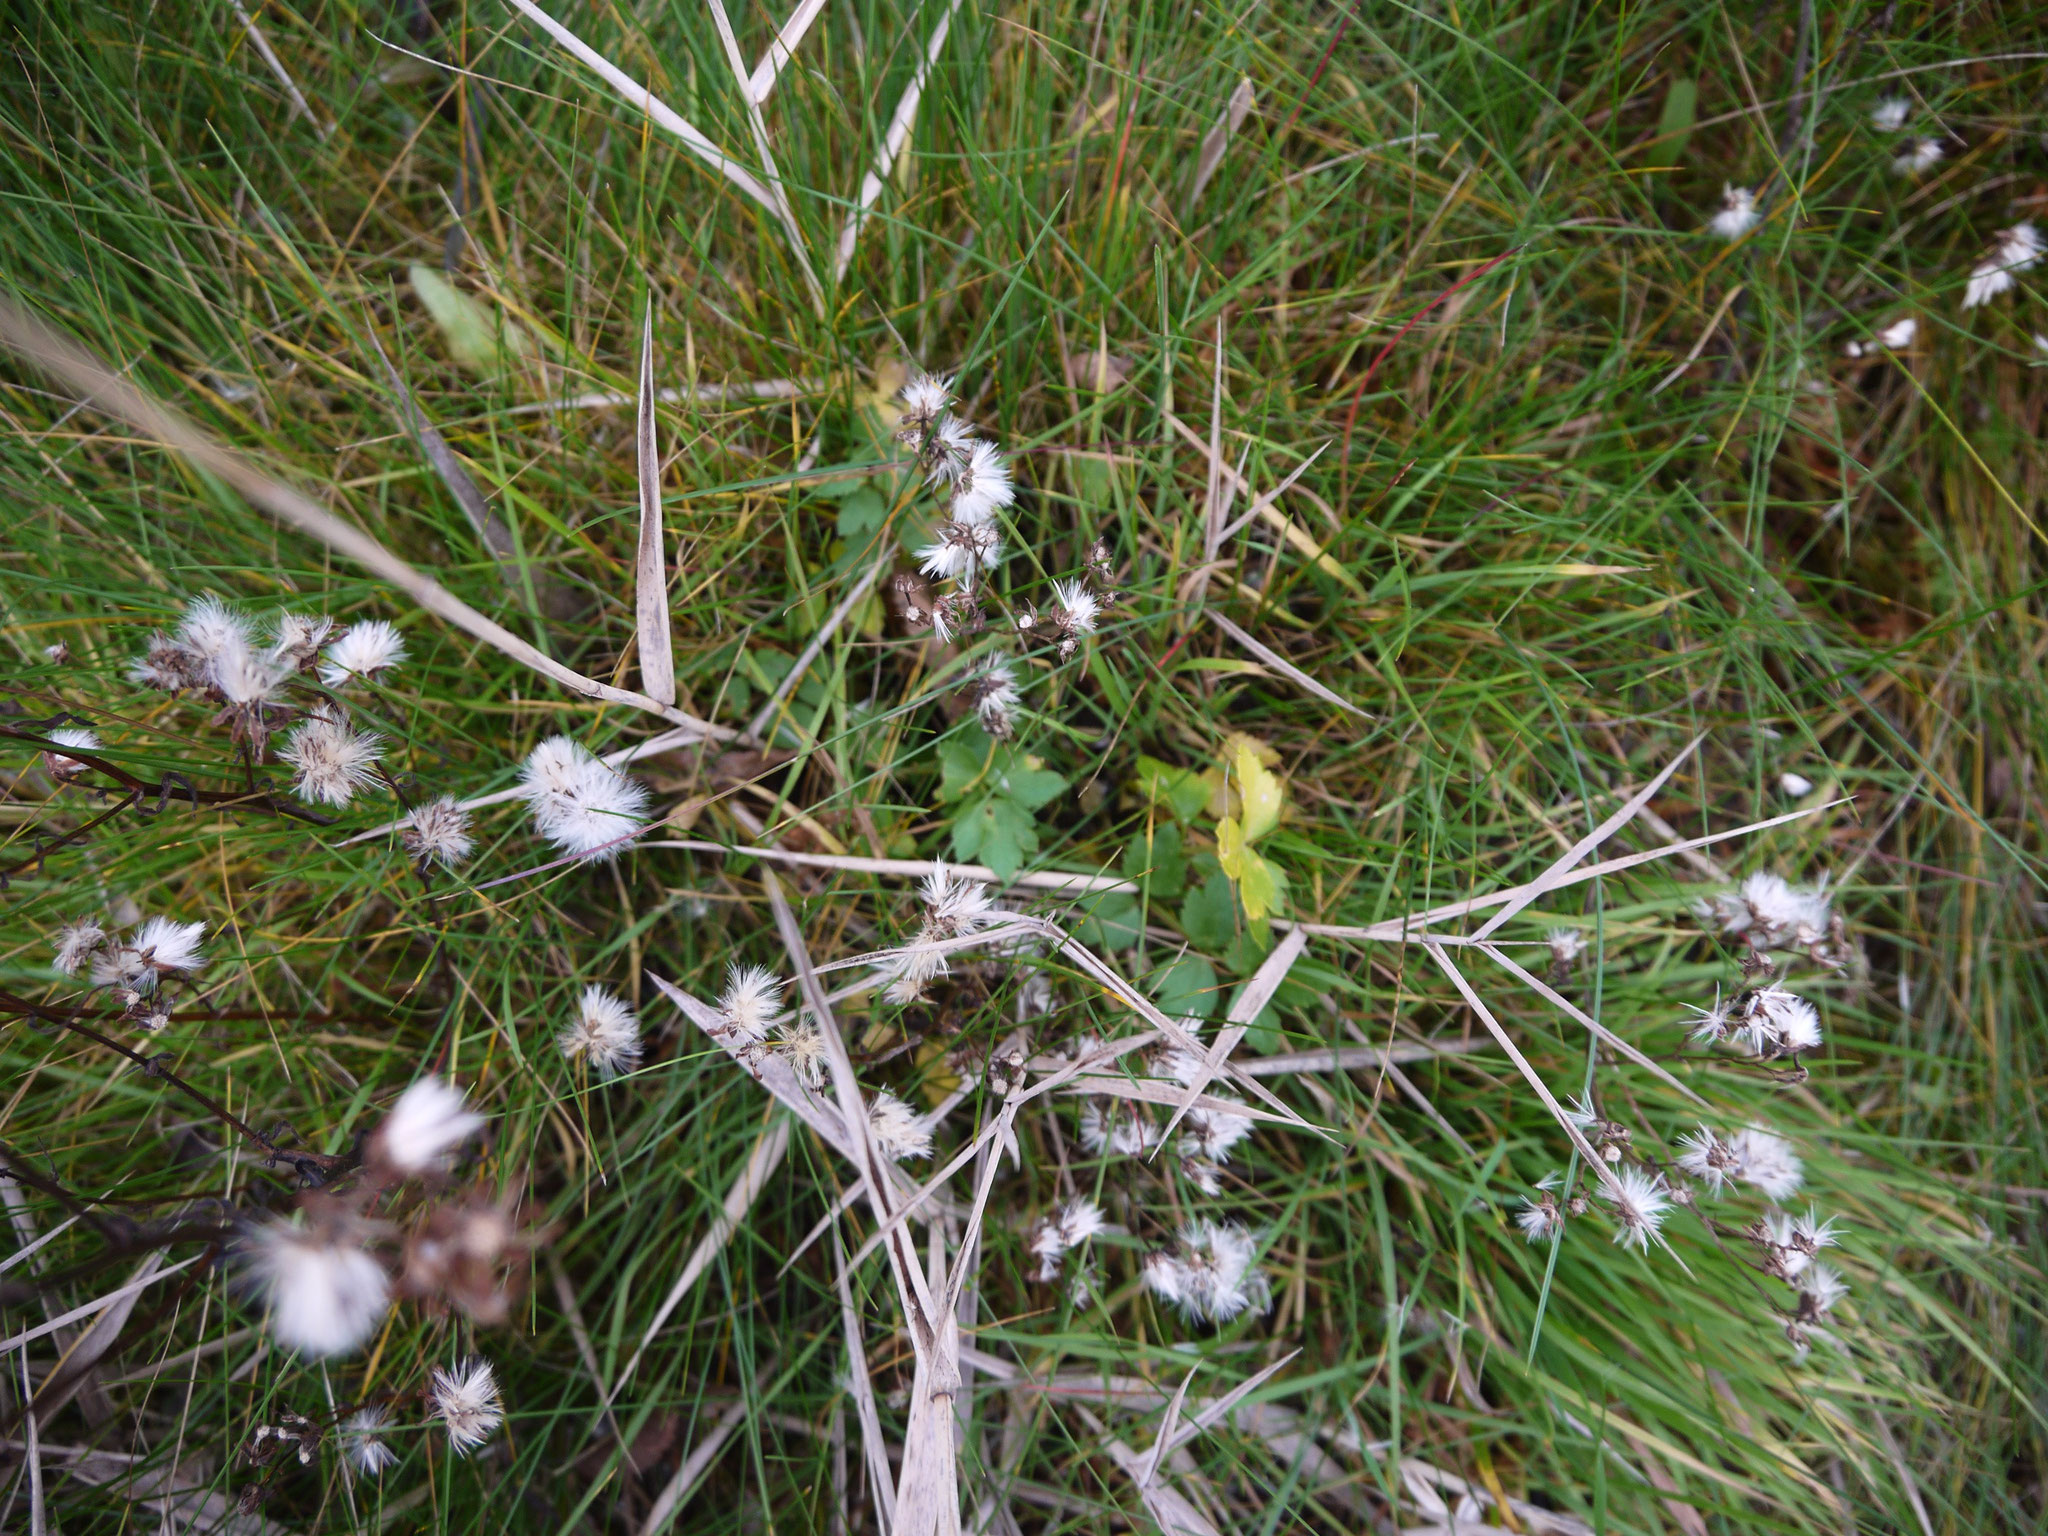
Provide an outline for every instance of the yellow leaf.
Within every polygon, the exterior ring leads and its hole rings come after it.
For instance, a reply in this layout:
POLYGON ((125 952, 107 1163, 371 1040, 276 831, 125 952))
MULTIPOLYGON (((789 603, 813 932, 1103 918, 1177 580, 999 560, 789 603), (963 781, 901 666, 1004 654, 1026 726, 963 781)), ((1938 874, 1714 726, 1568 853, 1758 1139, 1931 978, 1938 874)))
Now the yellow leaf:
POLYGON ((1219 821, 1217 829, 1217 854, 1219 866, 1232 881, 1241 878, 1242 861, 1247 852, 1238 822, 1234 818, 1226 817, 1219 821))
POLYGON ((1282 783, 1262 762, 1249 744, 1241 744, 1235 754, 1234 767, 1243 808, 1243 836, 1246 843, 1255 842, 1278 824, 1283 796, 1282 783))
POLYGON ((1244 848, 1241 857, 1242 873, 1239 879, 1239 893, 1247 918, 1255 923, 1266 917, 1279 904, 1283 883, 1278 871, 1253 849, 1244 848))
POLYGON ((496 372, 505 356, 520 358, 527 352, 527 340, 520 326, 455 286, 432 268, 415 264, 408 269, 410 283, 447 342, 451 356, 462 366, 478 372, 496 372))

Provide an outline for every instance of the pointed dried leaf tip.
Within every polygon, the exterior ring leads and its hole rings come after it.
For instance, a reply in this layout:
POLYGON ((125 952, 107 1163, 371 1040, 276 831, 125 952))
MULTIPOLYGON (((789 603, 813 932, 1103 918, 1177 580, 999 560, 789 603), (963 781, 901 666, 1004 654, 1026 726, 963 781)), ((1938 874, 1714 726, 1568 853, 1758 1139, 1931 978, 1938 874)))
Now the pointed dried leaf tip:
POLYGON ((639 661, 643 691, 665 706, 674 706, 677 696, 667 595, 667 579, 656 430, 652 322, 652 300, 650 296, 643 324, 636 433, 640 520, 636 570, 636 612, 638 627, 639 661))

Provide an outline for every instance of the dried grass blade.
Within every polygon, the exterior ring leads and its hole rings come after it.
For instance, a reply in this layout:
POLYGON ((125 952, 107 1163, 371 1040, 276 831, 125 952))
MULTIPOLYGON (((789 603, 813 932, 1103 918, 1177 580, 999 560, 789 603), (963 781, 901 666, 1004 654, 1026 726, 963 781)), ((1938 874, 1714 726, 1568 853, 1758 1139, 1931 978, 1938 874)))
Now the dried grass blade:
POLYGON ((207 1256, 202 1253, 170 1266, 143 1275, 92 1301, 72 1309, 0 1342, 0 1354, 4 1354, 80 1320, 107 1311, 161 1280, 167 1279, 207 1256))
POLYGON ((1297 1358, 1303 1352, 1297 1348, 1269 1364, 1224 1395, 1205 1404, 1193 1419, 1176 1434, 1167 1448, 1169 1452, 1189 1442, 1211 1428, 1233 1410, 1237 1404, 1297 1358))
MULTIPOLYGON (((677 839, 639 842, 641 849, 673 849, 763 860, 789 866, 818 868, 919 879, 930 876, 933 866, 931 861, 807 853, 768 847, 741 847, 701 840, 677 839)), ((1122 878, 1053 871, 1021 871, 1008 882, 986 865, 948 864, 949 871, 962 879, 980 881, 999 886, 1081 894, 1101 892, 1137 892, 1137 883, 1122 878)), ((487 804, 516 797, 516 791, 509 791, 463 804, 487 804)), ((834 962, 823 969, 846 969, 846 962, 834 962)))
MULTIPOLYGON (((1258 508, 1258 515, 1279 532, 1304 556, 1363 599, 1369 595, 1358 577, 1324 550, 1321 545, 1288 517, 1270 503, 1258 508)), ((1221 476, 1235 478, 1235 473, 1204 440, 1176 416, 1169 413, 1164 418, 1171 427, 1193 447, 1211 456, 1212 471, 1221 476)), ((1250 490, 1240 482, 1240 489, 1250 490)))
POLYGON ((1223 112, 1204 138, 1198 157, 1194 181, 1184 208, 1184 217, 1191 215, 1220 164, 1231 140, 1251 111, 1256 97, 1249 76, 1241 78, 1223 112))
POLYGON ((773 201, 772 207, 788 238, 792 254, 809 291, 817 314, 822 320, 827 312, 824 293, 813 268, 805 241, 776 164, 759 101, 754 97, 750 75, 740 53, 737 38, 722 0, 709 0, 713 18, 744 106, 773 201))
POLYGON ((1156 1477, 1161 1459, 1170 1449, 1179 1425, 1180 1412, 1199 1365, 1192 1366, 1167 1403, 1158 1432, 1140 1469, 1134 1476, 1141 1489, 1150 1485, 1156 1477))
POLYGON ((1408 1062, 1472 1053, 1490 1047, 1490 1043, 1474 1039, 1400 1043, 1387 1047, 1364 1045, 1336 1047, 1257 1058, 1240 1064, 1242 1070, 1255 1077, 1285 1076, 1298 1073, 1377 1069, 1408 1062))
POLYGON ((872 589, 882 572, 892 564, 895 545, 893 537, 885 537, 876 552, 876 557, 854 586, 848 590, 808 642, 767 700, 746 727, 746 736, 757 741, 765 740, 763 735, 780 710, 784 702, 801 682, 812 664, 848 617, 872 589))
POLYGON ((856 1159, 841 1118, 814 1100, 785 1061, 771 1052, 753 1063, 743 1058, 717 1027, 717 1015, 698 1000, 649 971, 648 979, 694 1024, 723 1049, 777 1100, 785 1105, 850 1162, 856 1159))
POLYGON ((1567 850, 1514 900, 1506 903, 1471 936, 1476 941, 1484 940, 1526 906, 1553 888, 1551 882, 1569 871, 1594 849, 1633 819, 1705 739, 1703 734, 1697 736, 1666 765, 1655 777, 1614 812, 1567 850))
MULTIPOLYGON (((1256 497, 1245 514, 1233 520, 1224 528, 1222 538, 1226 541, 1237 534, 1255 518, 1265 515, 1277 502, 1280 496, 1293 487, 1331 444, 1327 440, 1291 471, 1277 487, 1256 497)), ((1241 474, 1242 456, 1236 483, 1244 484, 1241 474)))
POLYGON ((1248 1026, 1268 1004, 1307 945, 1308 936, 1298 931, 1288 933, 1264 960, 1230 1009, 1227 1023, 1205 1053, 1179 1107, 1174 1111, 1158 1145, 1163 1148, 1190 1108, 1194 1106, 1245 1034, 1248 1026))
POLYGON ((1209 616, 1216 625, 1257 659, 1294 683, 1308 693, 1364 720, 1371 721, 1375 719, 1371 714, 1338 694, 1253 636, 1216 610, 1210 609, 1209 616))
POLYGON ((864 176, 852 210, 841 229, 835 257, 834 282, 843 280, 852 262, 860 234, 909 137, 929 75, 944 44, 961 0, 951 0, 928 42, 922 59, 893 113, 871 170, 864 176))
POLYGON ((1166 1482, 1148 1484, 1137 1482, 1145 1459, 1118 1438, 1104 1442, 1104 1448, 1121 1469, 1132 1478, 1146 1509, 1162 1536, 1222 1536, 1216 1526, 1179 1491, 1166 1482))
POLYGON ((640 514, 635 590, 640 674, 644 691, 659 703, 672 707, 677 699, 668 595, 654 393, 652 299, 650 294, 643 322, 636 422, 636 452, 640 514))
POLYGON ((640 1536, 653 1536, 668 1526, 732 1435, 750 1415, 754 1407, 744 1395, 731 1405, 705 1437, 697 1443, 656 1498, 640 1528, 640 1536))
POLYGON ((1596 1037, 1632 1061, 1648 1069, 1667 1084, 1698 1103, 1705 1104, 1705 1100, 1645 1053, 1604 1026, 1496 947, 1480 944, 1479 949, 1567 1015, 1583 1025, 1596 1037))
POLYGON ((835 1241, 837 1263, 835 1278, 848 1354, 848 1389, 855 1400, 869 1482, 885 1530, 893 1530, 896 1523, 895 1482, 867 1364, 866 1349, 850 1287, 851 1268, 842 1245, 835 1241))
POLYGON ((728 1242, 785 1157, 789 1139, 789 1121, 779 1115, 756 1141, 743 1168, 726 1193, 720 1214, 692 1250, 675 1282, 643 1333, 643 1337, 603 1399, 607 1409, 636 1371, 649 1345, 695 1283, 728 1242))
POLYGON ((825 6, 827 0, 804 0, 779 30, 748 80, 749 96, 756 105, 765 104, 773 90, 783 69, 791 60, 797 47, 825 6))
POLYGON ((767 185, 720 149, 700 131, 652 94, 650 90, 619 69, 530 0, 507 0, 550 35, 555 41, 605 81, 626 105, 642 109, 656 125, 680 140, 692 153, 775 216, 780 217, 776 199, 767 185))
POLYGON ((229 0, 232 10, 245 29, 253 46, 286 93, 293 109, 287 120, 294 116, 304 115, 324 140, 332 134, 333 126, 316 115, 280 58, 241 0, 229 0))
POLYGON ((1204 511, 1204 567, 1216 560, 1222 541, 1223 522, 1226 512, 1222 494, 1223 458, 1221 446, 1221 413, 1224 371, 1224 324, 1220 316, 1215 329, 1211 433, 1207 444, 1208 472, 1204 511))
MULTIPOLYGON (((828 390, 831 386, 828 380, 799 378, 748 381, 732 384, 709 384, 661 389, 653 397, 658 404, 706 403, 711 404, 753 400, 766 401, 794 399, 828 390)), ((500 415, 515 416, 584 409, 613 408, 634 404, 637 396, 608 391, 596 391, 552 400, 522 404, 505 409, 500 415)))
MULTIPOLYGON (((1315 936, 1388 943, 1415 942, 1434 946, 1464 941, 1421 931, 1431 925, 1510 902, 1530 889, 1529 885, 1520 885, 1367 926, 1297 923, 1277 918, 1274 925, 1296 928, 1315 936)), ((1820 806, 1807 807, 1724 831, 1618 857, 1578 869, 1550 884, 1551 891, 1805 818, 1848 801, 1844 797, 1820 806)))
POLYGON ((1618 1194, 1619 1186, 1613 1175, 1528 1062, 1446 952, 1436 944, 1424 943, 1425 950, 1447 974, 1465 1001, 1493 1035, 1554 1117, 1592 1170, 1608 1188, 1618 1194))
POLYGON ((384 548, 377 541, 217 443, 184 418, 107 370, 82 349, 9 301, 0 298, 0 340, 112 416, 125 421, 223 481, 257 507, 309 535, 398 588, 421 607, 582 696, 641 709, 697 731, 699 736, 728 741, 736 734, 635 692, 612 687, 574 671, 523 641, 384 548))
MULTIPOLYGON (((509 583, 515 578, 510 564, 517 557, 509 528, 495 512, 444 437, 427 418, 410 389, 385 352, 372 329, 365 330, 397 398, 401 421, 417 438, 428 461, 463 512, 479 540, 498 565, 501 577, 509 583)), ((673 696, 664 702, 673 703, 673 696)))

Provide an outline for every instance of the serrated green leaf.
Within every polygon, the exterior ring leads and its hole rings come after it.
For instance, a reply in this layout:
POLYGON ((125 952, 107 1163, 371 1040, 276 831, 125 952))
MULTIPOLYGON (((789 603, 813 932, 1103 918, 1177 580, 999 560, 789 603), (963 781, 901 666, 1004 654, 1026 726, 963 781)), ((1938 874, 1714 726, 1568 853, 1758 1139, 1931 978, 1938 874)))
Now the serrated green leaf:
POLYGON ((1257 922, 1277 909, 1284 895, 1284 876, 1255 850, 1248 847, 1242 850, 1242 866, 1238 882, 1238 893, 1248 919, 1257 922))
POLYGON ((1137 941, 1143 926, 1141 910, 1135 898, 1125 892, 1106 892, 1083 898, 1075 904, 1077 913, 1084 914, 1075 931, 1080 943, 1109 950, 1123 950, 1137 941))
POLYGON ((1068 781, 1062 776, 1049 770, 1025 767, 1007 747, 999 756, 992 778, 999 789, 1025 809, 1034 811, 1049 803, 1066 789, 1068 781), (1010 758, 1016 765, 1003 762, 1004 757, 1010 758))
POLYGON ((1213 1017, 1220 1001, 1219 983, 1214 966, 1200 955, 1185 955, 1158 970, 1147 982, 1147 991, 1161 1011, 1172 1017, 1205 1020, 1213 1017))
POLYGON ((882 527, 887 515, 887 504, 871 486, 861 486, 843 498, 840 502, 836 525, 838 536, 848 540, 862 538, 882 527))
POLYGON ((1221 953, 1236 935, 1236 903, 1229 879, 1220 872, 1212 875, 1188 894, 1181 907, 1181 927, 1190 943, 1204 950, 1221 953))
POLYGON ((1163 805, 1182 821, 1192 820, 1209 801, 1210 789, 1201 772, 1194 769, 1176 767, 1142 754, 1137 761, 1137 790, 1153 803, 1163 805))
POLYGON ((1141 884, 1148 895, 1156 899, 1170 899, 1180 894, 1185 885, 1186 867, 1181 830, 1175 822, 1164 822, 1147 829, 1127 845, 1122 861, 1122 870, 1126 877, 1141 884))
MULTIPOLYGON (((992 795, 984 798, 971 807, 962 819, 979 822, 979 832, 976 841, 978 858, 1006 882, 1014 877, 1028 855, 1040 847, 1035 825, 1029 813, 1007 797, 992 795)), ((955 824, 956 846, 960 835, 960 823, 955 824)))

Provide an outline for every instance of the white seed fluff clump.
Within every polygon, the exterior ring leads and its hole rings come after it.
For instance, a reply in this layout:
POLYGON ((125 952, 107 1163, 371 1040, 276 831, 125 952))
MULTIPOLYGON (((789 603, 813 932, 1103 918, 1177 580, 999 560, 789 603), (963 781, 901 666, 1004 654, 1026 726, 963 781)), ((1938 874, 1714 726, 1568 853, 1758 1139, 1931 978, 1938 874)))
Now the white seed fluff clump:
POLYGON ((406 647, 401 633, 387 621, 373 620, 353 625, 328 647, 320 671, 321 680, 329 689, 340 689, 359 680, 376 678, 400 665, 406 657, 406 647))
POLYGON ((121 987, 142 995, 154 991, 165 975, 200 970, 205 963, 200 946, 205 930, 204 921, 182 924, 163 917, 153 917, 144 922, 128 942, 112 946, 103 940, 92 953, 91 984, 100 987, 121 987))
POLYGON ((1768 871, 1757 871, 1748 876, 1737 890, 1720 894, 1699 905, 1699 914, 1717 922, 1723 934, 1746 937, 1757 949, 1790 944, 1809 949, 1827 942, 1833 925, 1832 905, 1824 881, 1812 887, 1799 887, 1768 871))
POLYGON ((406 817, 400 831, 401 845, 420 863, 436 862, 451 867, 467 859, 474 847, 470 831, 470 813, 451 797, 444 796, 413 809, 406 817))
POLYGON ((376 782, 376 765, 384 750, 380 736, 354 731, 338 716, 322 711, 311 715, 295 729, 278 755, 296 770, 294 790, 301 798, 337 807, 345 807, 359 791, 376 782))
POLYGON ((1038 1280, 1049 1283, 1059 1278, 1064 1257, 1067 1253, 1108 1229, 1109 1225, 1099 1206, 1090 1199, 1079 1197, 1067 1202, 1054 1213, 1040 1221, 1031 1231, 1028 1247, 1039 1260, 1038 1280))
POLYGON ((74 975, 101 949, 109 942, 110 935, 95 919, 85 919, 60 928, 52 942, 54 967, 65 975, 74 975))
POLYGON ((1724 240, 1733 242, 1752 230, 1761 220, 1754 191, 1748 188, 1725 184, 1721 207, 1709 218, 1707 227, 1711 233, 1724 240))
POLYGON ((343 1453, 347 1464, 360 1474, 376 1477, 399 1460, 398 1455, 382 1438, 389 1422, 388 1411, 380 1405, 370 1405, 358 1410, 344 1421, 341 1427, 343 1453))
POLYGON ((1256 1242, 1251 1233, 1237 1224, 1195 1220, 1182 1228, 1176 1248, 1152 1253, 1143 1264, 1144 1281, 1159 1299, 1176 1307, 1190 1322, 1226 1321, 1250 1310, 1263 1312, 1270 1303, 1270 1286, 1263 1272, 1256 1267, 1256 1242))
POLYGON ((809 1018, 800 1017, 776 1026, 773 1049, 805 1087, 816 1091, 824 1085, 828 1068, 828 1050, 821 1028, 809 1018))
POLYGON ((1791 1143, 1785 1139, 1761 1128, 1749 1127, 1736 1132, 1729 1140, 1728 1146, 1732 1155, 1731 1172, 1733 1177, 1758 1189, 1773 1200, 1782 1200, 1797 1191, 1803 1179, 1803 1166, 1791 1143))
MULTIPOLYGON (((96 733, 89 728, 79 727, 63 727, 51 732, 50 739, 61 746, 84 752, 97 752, 102 744, 96 733)), ((59 751, 44 751, 44 762, 50 773, 60 779, 72 778, 85 771, 88 765, 77 758, 59 751)))
POLYGON ((442 1172, 451 1153, 483 1127, 486 1117, 467 1108, 461 1091, 432 1076, 415 1081, 397 1100, 370 1140, 369 1160, 400 1177, 442 1172))
POLYGON ((726 989, 721 997, 718 1011, 722 1027, 742 1045, 758 1046, 783 1019, 781 1004, 782 985, 766 968, 734 966, 729 969, 726 989))
POLYGON ((1002 920, 1004 913, 994 905, 985 883, 955 876, 941 861, 920 883, 920 897, 925 912, 919 930, 908 943, 888 954, 876 976, 890 980, 886 1000, 899 1004, 921 1001, 930 982, 948 971, 948 942, 978 932, 1002 920))
POLYGON ((492 1367, 480 1358, 472 1357, 453 1367, 436 1367, 431 1374, 428 1394, 431 1411, 443 1423, 451 1449, 460 1457, 485 1444, 503 1420, 502 1403, 492 1367))
POLYGON ((1910 140, 1893 161, 1894 174, 1904 177, 1914 177, 1925 173, 1944 159, 1946 150, 1941 139, 1933 137, 1917 137, 1910 140))
POLYGON ((525 763, 518 792, 528 803, 538 831, 557 846, 580 859, 608 859, 643 828, 648 795, 643 786, 602 762, 565 735, 548 738, 535 748, 525 763))
POLYGON ((2022 222, 2000 232, 1990 248, 1969 274, 1962 306, 1966 310, 1980 306, 2016 287, 2016 274, 2027 271, 2037 264, 2045 250, 2042 239, 2033 223, 2022 222))
POLYGON ((933 1137, 908 1104, 886 1090, 876 1092, 869 1109, 869 1125, 876 1147, 893 1161, 930 1157, 933 1137))
POLYGON ((373 1334, 390 1308, 390 1281, 382 1264, 361 1246, 339 1233, 317 1233, 294 1221, 272 1218, 254 1228, 244 1246, 250 1277, 268 1304, 270 1330, 283 1346, 309 1356, 327 1357, 355 1350, 373 1334))
POLYGON ((1661 1227, 1673 1204, 1664 1177, 1633 1166, 1618 1169, 1613 1184, 1602 1184, 1602 1194, 1612 1207, 1617 1226, 1613 1241, 1626 1248, 1646 1249, 1650 1242, 1659 1237, 1661 1227))
POLYGON ((573 1018, 556 1039, 564 1058, 573 1063, 584 1061, 601 1080, 610 1080, 637 1067, 643 1052, 638 1018, 624 1001, 602 987, 591 986, 583 991, 573 1018))

